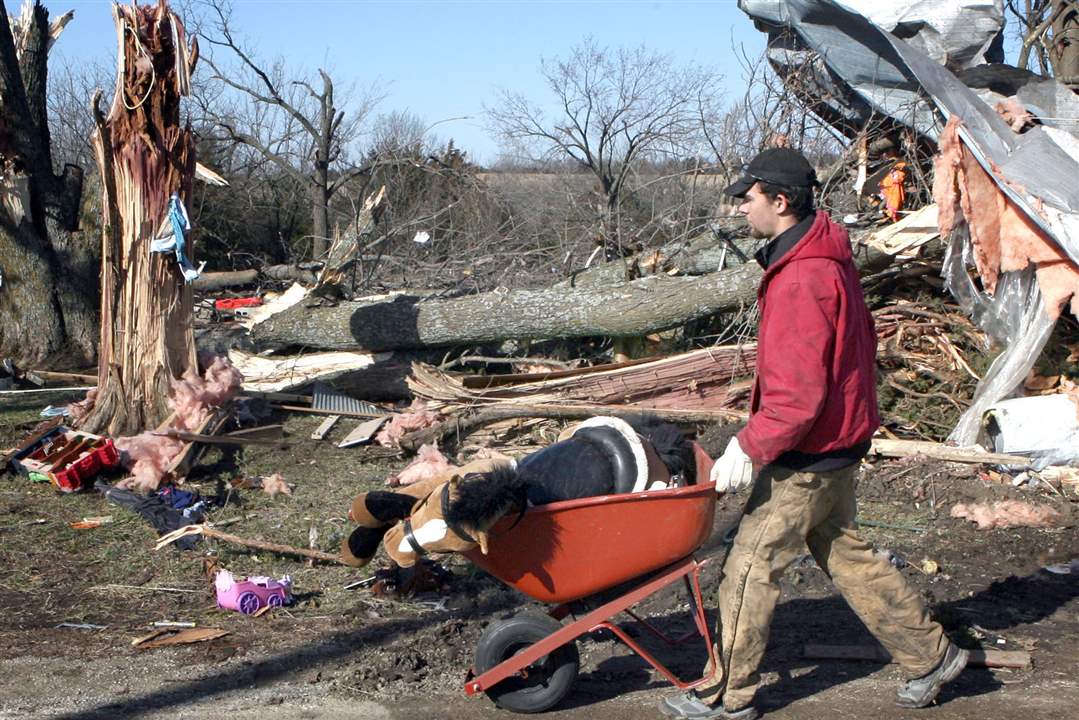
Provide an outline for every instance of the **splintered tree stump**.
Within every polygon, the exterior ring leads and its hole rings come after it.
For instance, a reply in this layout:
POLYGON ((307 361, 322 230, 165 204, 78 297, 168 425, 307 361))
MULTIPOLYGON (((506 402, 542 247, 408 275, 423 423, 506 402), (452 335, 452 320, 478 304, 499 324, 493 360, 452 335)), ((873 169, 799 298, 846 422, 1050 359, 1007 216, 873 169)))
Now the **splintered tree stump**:
MULTIPOLYGON (((97 129, 92 140, 103 182, 102 284, 98 392, 94 408, 82 425, 86 430, 126 435, 159 425, 166 416, 170 382, 196 363, 192 316, 192 295, 173 252, 150 253, 152 240, 170 234, 169 199, 174 194, 187 206, 195 170, 195 146, 190 126, 180 126, 180 100, 190 92, 190 74, 198 54, 194 39, 188 48, 183 24, 163 0, 155 6, 112 5, 120 47, 115 96, 107 117, 102 118, 98 106, 99 94, 93 99, 97 129)), ((188 258, 193 249, 186 243, 188 258)))

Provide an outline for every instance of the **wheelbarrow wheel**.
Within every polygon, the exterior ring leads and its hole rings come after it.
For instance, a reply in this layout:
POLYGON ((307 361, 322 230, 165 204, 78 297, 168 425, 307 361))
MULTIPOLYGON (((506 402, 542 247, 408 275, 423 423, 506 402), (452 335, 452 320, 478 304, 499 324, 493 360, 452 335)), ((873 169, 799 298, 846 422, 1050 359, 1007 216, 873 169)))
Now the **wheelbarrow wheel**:
MULTIPOLYGON (((579 671, 579 655, 576 643, 572 641, 559 647, 526 668, 522 674, 511 676, 484 691, 500 708, 519 713, 538 713, 553 707, 567 694, 579 671)), ((496 621, 490 624, 481 637, 476 647, 475 669, 478 676, 560 629, 562 624, 548 616, 525 612, 506 620, 496 621)))

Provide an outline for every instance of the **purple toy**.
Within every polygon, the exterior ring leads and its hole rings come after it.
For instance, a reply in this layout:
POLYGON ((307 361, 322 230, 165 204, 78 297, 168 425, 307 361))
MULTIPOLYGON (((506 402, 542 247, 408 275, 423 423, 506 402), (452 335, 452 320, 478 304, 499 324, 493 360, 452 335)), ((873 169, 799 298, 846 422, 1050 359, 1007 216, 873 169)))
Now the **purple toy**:
POLYGON ((291 603, 291 580, 289 576, 284 576, 276 581, 268 577, 252 577, 237 583, 232 574, 226 570, 219 570, 215 578, 217 605, 222 608, 236 610, 251 616, 265 606, 280 607, 291 603))

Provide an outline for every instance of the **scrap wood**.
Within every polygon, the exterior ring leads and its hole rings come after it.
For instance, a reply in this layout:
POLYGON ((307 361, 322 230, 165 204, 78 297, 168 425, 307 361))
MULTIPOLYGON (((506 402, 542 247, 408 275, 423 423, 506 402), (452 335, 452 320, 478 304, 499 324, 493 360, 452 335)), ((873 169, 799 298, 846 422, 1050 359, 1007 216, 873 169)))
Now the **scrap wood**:
POLYGON ((216 628, 189 628, 179 629, 167 627, 158 629, 146 635, 132 640, 131 645, 142 650, 208 641, 228 635, 229 631, 216 628))
POLYGON ((98 591, 107 590, 127 590, 147 592, 169 592, 191 594, 195 594, 205 592, 201 590, 168 587, 164 586, 147 586, 131 585, 110 583, 102 585, 93 586, 89 589, 98 591))
POLYGON ((324 438, 341 417, 338 413, 327 417, 311 435, 311 439, 320 440, 324 438))
POLYGON ((367 368, 392 357, 392 352, 374 353, 341 351, 313 353, 299 356, 282 356, 264 357, 233 349, 229 351, 229 359, 244 374, 244 390, 279 392, 305 385, 316 379, 329 380, 335 377, 367 368))
POLYGON ((83 391, 92 389, 97 386, 75 386, 71 387, 35 388, 27 389, 5 390, 0 390, 0 396, 37 394, 44 393, 53 393, 83 391))
POLYGON ((184 432, 175 430, 168 430, 163 432, 155 432, 154 435, 162 436, 194 443, 225 445, 262 445, 283 448, 289 445, 282 440, 263 439, 256 437, 237 436, 232 434, 214 435, 184 432))
MULTIPOLYGON (((550 380, 609 371, 656 361, 655 357, 647 357, 618 362, 595 365, 586 367, 566 368, 564 362, 531 358, 519 359, 506 358, 503 362, 556 363, 563 366, 553 370, 493 375, 468 375, 459 379, 464 387, 481 389, 503 385, 510 385, 536 381, 550 380)), ((495 362, 499 358, 480 358, 488 362, 495 362)), ((440 366, 439 370, 446 370, 447 366, 440 366)))
POLYGON ((327 562, 342 563, 339 555, 333 554, 311 549, 290 547, 286 545, 256 540, 245 539, 238 536, 222 532, 204 524, 196 524, 183 527, 160 537, 155 545, 156 551, 185 536, 200 534, 204 536, 243 546, 275 553, 289 555, 297 555, 327 562))
POLYGON ((386 421, 390 420, 388 416, 384 416, 365 421, 356 426, 348 435, 337 444, 337 448, 345 448, 360 444, 371 440, 386 421))
POLYGON ((400 440, 401 447, 410 450, 415 450, 428 443, 434 443, 451 434, 465 435, 479 427, 506 419, 531 418, 544 418, 568 420, 579 420, 601 415, 617 417, 627 420, 632 420, 653 417, 677 423, 725 423, 745 420, 745 413, 732 410, 678 410, 663 408, 643 408, 620 405, 578 404, 547 404, 494 403, 475 407, 471 412, 452 417, 434 426, 411 433, 400 440))
MULTIPOLYGON (((818 644, 805 644, 802 656, 808 659, 829 660, 860 660, 888 663, 895 662, 888 652, 879 646, 832 645, 818 644)), ((1022 669, 1029 668, 1032 662, 1030 653, 1025 651, 1006 651, 989 648, 991 649, 974 649, 970 651, 969 666, 991 668, 1011 668, 1022 669)))
POLYGON ((226 433, 221 437, 234 438, 246 438, 266 440, 282 439, 283 435, 283 426, 279 424, 272 424, 248 428, 244 428, 226 433))
POLYGON ((305 395, 301 394, 252 390, 253 389, 245 388, 240 393, 241 397, 261 399, 267 402, 311 404, 313 399, 311 395, 305 395))
POLYGON ((532 380, 509 386, 498 385, 486 388, 468 387, 463 381, 423 363, 413 363, 408 385, 415 396, 427 400, 431 409, 451 411, 462 409, 476 402, 499 400, 527 404, 551 402, 583 401, 600 404, 648 405, 653 407, 691 410, 713 410, 728 407, 742 396, 741 388, 731 382, 736 378, 752 375, 756 359, 756 344, 704 348, 677 355, 563 373, 543 373, 544 379, 532 380))
POLYGON ((895 256, 899 259, 915 257, 917 249, 940 236, 938 225, 938 207, 935 202, 907 215, 901 220, 875 232, 860 242, 875 247, 882 252, 895 256))
POLYGON ((292 412, 332 416, 358 418, 370 418, 384 415, 385 411, 376 412, 370 411, 352 411, 332 409, 323 409, 305 406, 288 405, 271 403, 271 408, 292 412))
MULTIPOLYGON (((175 477, 182 477, 187 475, 190 470, 197 462, 206 447, 195 441, 187 441, 183 448, 173 459, 166 469, 167 473, 175 477)), ((230 415, 227 407, 215 410, 196 430, 196 434, 205 435, 215 435, 227 421, 230 415)))
POLYGON ((873 438, 870 453, 887 457, 906 457, 919 455, 928 459, 964 463, 982 463, 1009 466, 1030 467, 1031 458, 1022 456, 987 452, 979 446, 955 447, 927 441, 897 440, 873 438))
POLYGON ((35 369, 27 370, 28 375, 32 374, 47 382, 52 381, 72 383, 77 383, 83 385, 96 386, 98 379, 97 375, 39 370, 35 369))

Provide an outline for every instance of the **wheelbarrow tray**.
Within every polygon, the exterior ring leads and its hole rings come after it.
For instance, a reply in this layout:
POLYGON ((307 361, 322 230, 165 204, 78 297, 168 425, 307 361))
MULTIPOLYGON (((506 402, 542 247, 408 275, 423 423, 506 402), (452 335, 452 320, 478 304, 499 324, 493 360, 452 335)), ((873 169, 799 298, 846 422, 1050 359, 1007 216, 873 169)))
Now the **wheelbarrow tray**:
POLYGON ((713 482, 646 492, 592 497, 553 503, 528 509, 521 515, 502 518, 490 532, 488 555, 477 549, 464 553, 472 562, 505 583, 543 603, 563 603, 586 597, 686 558, 706 540, 712 531, 716 494, 713 482))

